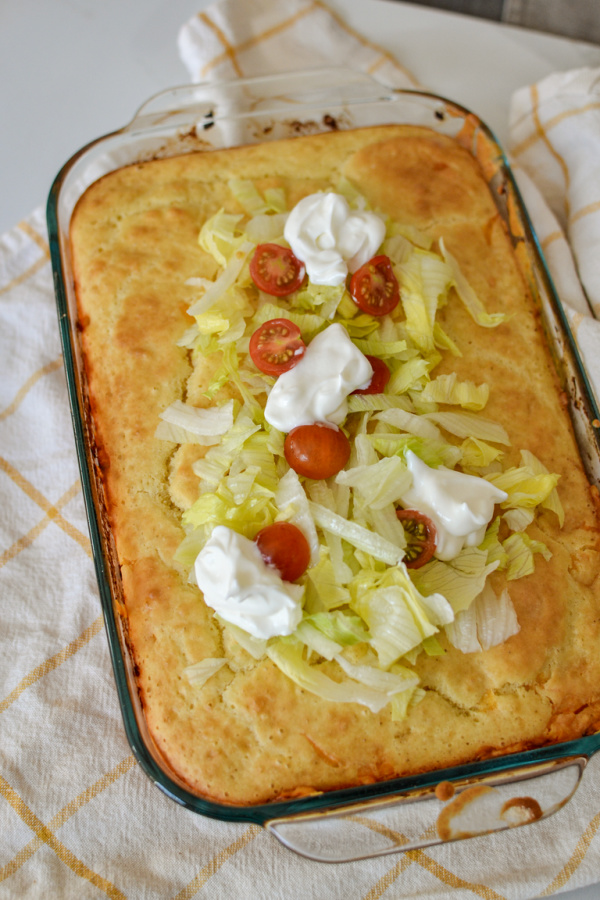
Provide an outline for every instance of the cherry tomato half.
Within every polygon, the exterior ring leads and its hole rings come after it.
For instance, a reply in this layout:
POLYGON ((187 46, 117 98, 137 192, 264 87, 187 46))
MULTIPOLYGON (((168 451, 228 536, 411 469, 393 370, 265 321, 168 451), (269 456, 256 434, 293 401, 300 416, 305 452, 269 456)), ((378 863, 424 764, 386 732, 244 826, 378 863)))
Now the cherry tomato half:
POLYGON ((277 376, 290 369, 298 363, 306 351, 306 346, 301 337, 301 332, 297 325, 285 318, 271 319, 263 324, 251 335, 249 346, 250 355, 255 365, 265 374, 277 376))
POLYGON ((304 280, 305 270, 304 264, 294 255, 291 249, 272 243, 266 243, 258 245, 250 263, 249 269, 252 280, 259 289, 269 294, 277 296, 285 296, 297 290, 304 280))
POLYGON ((348 439, 342 431, 335 427, 322 423, 317 423, 309 425, 302 425, 295 428, 286 436, 284 444, 284 454, 289 466, 300 475, 313 479, 325 479, 336 474, 345 466, 349 458, 351 449, 348 439))
POLYGON ((393 271, 390 259, 384 255, 379 255, 374 257, 357 270, 353 275, 350 281, 350 293, 354 301, 361 310, 375 316, 382 316, 392 311, 398 303, 400 298, 398 283, 393 271))
POLYGON ((307 570, 310 560, 310 549, 307 539, 301 530, 290 522, 277 522, 263 528, 255 537, 255 541, 265 562, 278 570, 283 580, 291 582, 295 581, 307 570))
POLYGON ((389 368, 384 361, 377 357, 365 355, 373 369, 373 375, 370 382, 366 388, 353 390, 352 394, 371 394, 382 393, 390 379, 391 375, 389 368))
POLYGON ((429 517, 416 510, 406 509, 397 509, 397 516, 403 526, 407 539, 407 544, 404 561, 407 567, 415 569, 420 568, 432 559, 436 548, 437 538, 437 531, 435 525, 429 517))

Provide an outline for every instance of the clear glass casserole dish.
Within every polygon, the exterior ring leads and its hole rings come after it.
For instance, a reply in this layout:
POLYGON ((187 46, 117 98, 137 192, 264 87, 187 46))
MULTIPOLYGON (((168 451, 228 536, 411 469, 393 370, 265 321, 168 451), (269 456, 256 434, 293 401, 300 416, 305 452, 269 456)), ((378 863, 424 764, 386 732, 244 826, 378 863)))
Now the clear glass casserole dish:
POLYGON ((69 243, 69 223, 76 204, 88 187, 103 175, 128 164, 187 153, 373 125, 400 123, 423 125, 455 138, 478 160, 510 234, 520 268, 542 312, 545 332, 565 393, 584 465, 591 483, 600 484, 600 415, 536 238, 502 150, 489 130, 476 116, 444 98, 420 92, 391 90, 354 71, 336 69, 241 80, 227 84, 187 86, 166 91, 148 101, 125 128, 94 141, 72 157, 58 175, 49 196, 47 215, 58 312, 73 423, 96 570, 114 672, 126 733, 140 766, 164 793, 193 811, 213 818, 261 823, 289 848, 314 860, 338 862, 391 853, 525 824, 554 813, 572 796, 590 756, 600 747, 600 734, 454 768, 290 800, 246 807, 217 804, 193 794, 167 765, 148 732, 136 684, 134 665, 127 643, 126 618, 116 552, 107 519, 77 327, 77 309, 69 243))

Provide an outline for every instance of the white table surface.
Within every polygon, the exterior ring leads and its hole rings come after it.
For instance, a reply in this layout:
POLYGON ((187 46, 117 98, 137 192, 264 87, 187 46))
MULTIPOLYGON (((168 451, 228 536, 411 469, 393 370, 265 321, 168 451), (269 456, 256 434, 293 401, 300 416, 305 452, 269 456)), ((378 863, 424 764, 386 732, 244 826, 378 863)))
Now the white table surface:
MULTIPOLYGON (((210 4, 205 0, 29 0, 25 2, 0 3, 0 164, 0 234, 7 230, 45 201, 52 181, 62 164, 83 144, 126 123, 141 103, 159 90, 187 82, 187 73, 177 54, 176 36, 183 22, 210 4)), ((490 125, 502 143, 506 138, 509 101, 513 91, 554 71, 589 66, 600 67, 600 47, 505 25, 392 0, 329 0, 329 4, 350 26, 389 50, 427 87, 472 109, 490 125)), ((599 900, 600 884, 561 894, 567 900, 599 900)))
MULTIPOLYGON (((176 38, 181 23, 210 4, 203 0, 25 0, 0 3, 0 204, 0 234, 45 201, 51 182, 62 164, 84 143, 125 124, 143 101, 158 91, 189 80, 177 53, 176 38)), ((556 70, 600 65, 600 46, 577 42, 488 21, 391 0, 330 0, 330 7, 343 16, 349 25, 392 52, 424 85, 474 110, 492 127, 501 141, 505 138, 508 106, 512 91, 556 70)))

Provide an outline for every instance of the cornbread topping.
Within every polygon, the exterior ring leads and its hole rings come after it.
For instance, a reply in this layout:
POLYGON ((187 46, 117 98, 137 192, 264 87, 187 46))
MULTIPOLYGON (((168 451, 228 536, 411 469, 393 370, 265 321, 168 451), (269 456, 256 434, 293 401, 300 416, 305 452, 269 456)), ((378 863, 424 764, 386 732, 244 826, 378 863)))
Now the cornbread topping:
POLYGON ((113 172, 88 189, 74 213, 71 236, 82 348, 106 511, 117 551, 129 644, 149 733, 170 770, 197 794, 223 803, 256 804, 285 796, 370 783, 575 738, 600 726, 600 542, 595 502, 584 472, 536 310, 502 221, 476 161, 458 142, 418 127, 392 125, 152 161, 113 172), (385 229, 364 263, 351 240, 340 255, 349 272, 336 284, 318 284, 287 242, 284 229, 306 196, 376 217, 385 229), (327 362, 305 367, 324 339, 338 334, 331 355, 343 347, 344 385, 304 423, 269 421, 268 404, 304 370, 320 390, 327 362), (281 525, 294 526, 304 537, 301 568, 288 567, 301 547, 281 525), (238 614, 248 599, 252 615, 227 621, 238 614), (267 570, 266 596, 254 589, 267 570), (206 596, 199 587, 208 558, 206 596))

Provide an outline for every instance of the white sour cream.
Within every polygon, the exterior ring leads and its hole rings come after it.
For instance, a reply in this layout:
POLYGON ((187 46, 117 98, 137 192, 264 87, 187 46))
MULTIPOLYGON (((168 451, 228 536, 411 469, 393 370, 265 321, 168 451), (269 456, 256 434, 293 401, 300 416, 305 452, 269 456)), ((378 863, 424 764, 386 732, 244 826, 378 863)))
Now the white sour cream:
POLYGON ((296 257, 304 263, 309 278, 314 284, 336 286, 344 283, 348 272, 353 273, 375 255, 385 236, 385 224, 379 216, 372 212, 352 210, 344 197, 334 193, 315 193, 302 199, 290 212, 284 230, 284 236, 296 257))
POLYGON ((482 478, 451 470, 442 466, 436 469, 431 468, 409 450, 406 454, 407 466, 413 477, 412 485, 399 500, 405 508, 415 509, 427 515, 435 524, 437 531, 436 557, 442 560, 455 558, 465 546, 478 546, 484 538, 487 526, 493 515, 495 504, 506 499, 508 495, 482 478))
POLYGON ((213 609, 225 620, 241 628, 255 637, 265 639, 276 636, 292 634, 302 618, 302 610, 300 602, 304 587, 283 581, 276 570, 266 564, 256 544, 242 535, 224 526, 216 526, 207 542, 196 558, 195 573, 198 585, 203 592, 206 604, 213 609))
POLYGON ((334 323, 316 336, 309 344, 301 360, 291 369, 279 376, 269 394, 265 408, 265 418, 272 426, 285 433, 298 426, 324 422, 339 426, 347 414, 347 397, 354 389, 367 387, 374 373, 368 360, 352 342, 345 328, 340 323, 334 323))

